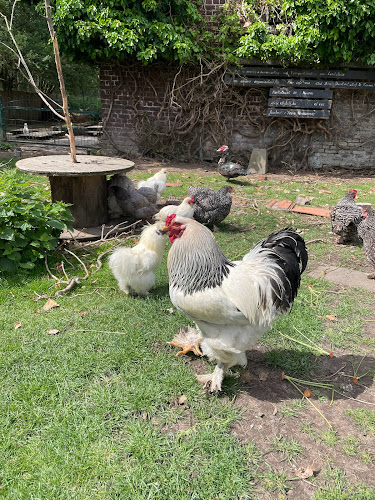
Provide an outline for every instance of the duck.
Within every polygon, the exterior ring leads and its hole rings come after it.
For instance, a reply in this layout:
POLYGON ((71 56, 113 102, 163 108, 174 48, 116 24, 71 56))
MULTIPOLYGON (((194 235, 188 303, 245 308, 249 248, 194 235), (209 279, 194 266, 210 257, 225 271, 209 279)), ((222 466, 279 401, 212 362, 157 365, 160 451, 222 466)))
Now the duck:
POLYGON ((225 177, 229 180, 232 178, 249 175, 251 172, 243 167, 238 163, 233 162, 229 160, 228 155, 229 148, 227 145, 223 145, 215 151, 223 153, 219 160, 217 170, 221 175, 225 177))

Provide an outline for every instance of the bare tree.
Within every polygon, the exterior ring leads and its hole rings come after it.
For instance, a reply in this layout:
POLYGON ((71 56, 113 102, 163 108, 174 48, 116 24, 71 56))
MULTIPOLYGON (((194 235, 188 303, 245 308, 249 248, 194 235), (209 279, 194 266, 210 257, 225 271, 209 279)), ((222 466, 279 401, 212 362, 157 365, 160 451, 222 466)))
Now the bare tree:
POLYGON ((56 66, 60 87, 63 105, 63 115, 57 112, 55 107, 60 105, 54 101, 39 89, 27 64, 24 58, 17 42, 14 36, 12 27, 16 5, 20 0, 14 0, 11 10, 10 18, 0 12, 0 16, 3 18, 7 30, 13 45, 13 48, 2 41, 0 43, 17 56, 19 67, 21 72, 29 82, 39 97, 54 114, 66 123, 69 138, 71 158, 73 163, 77 163, 75 141, 72 124, 68 108, 68 102, 63 75, 59 50, 57 39, 52 20, 50 2, 49 0, 45 0, 46 18, 53 46, 56 66))

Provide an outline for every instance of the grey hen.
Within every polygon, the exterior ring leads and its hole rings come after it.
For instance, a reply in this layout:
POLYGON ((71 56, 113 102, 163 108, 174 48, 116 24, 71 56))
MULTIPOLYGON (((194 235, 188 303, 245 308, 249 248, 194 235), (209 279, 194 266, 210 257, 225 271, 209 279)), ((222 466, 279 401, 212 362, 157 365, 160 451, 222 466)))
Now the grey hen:
POLYGON ((188 191, 189 195, 194 198, 193 208, 194 206, 194 219, 201 223, 211 224, 213 225, 219 223, 225 219, 229 213, 231 208, 233 187, 229 186, 225 186, 216 191, 212 189, 189 186, 188 191))
POLYGON ((366 276, 370 279, 375 279, 375 211, 372 209, 367 209, 366 212, 365 219, 359 224, 358 229, 358 233, 359 237, 363 240, 363 246, 365 253, 366 258, 369 264, 373 267, 374 271, 366 276))
POLYGON ((341 244, 348 242, 354 242, 357 238, 357 227, 364 217, 361 209, 354 202, 357 192, 356 190, 350 189, 348 193, 344 194, 340 200, 330 213, 332 232, 340 236, 338 243, 341 244))
POLYGON ((108 204, 110 212, 113 214, 119 213, 131 216, 137 219, 147 219, 153 216, 158 210, 155 203, 150 201, 150 199, 136 189, 132 180, 123 174, 114 174, 109 181, 109 193, 108 204))

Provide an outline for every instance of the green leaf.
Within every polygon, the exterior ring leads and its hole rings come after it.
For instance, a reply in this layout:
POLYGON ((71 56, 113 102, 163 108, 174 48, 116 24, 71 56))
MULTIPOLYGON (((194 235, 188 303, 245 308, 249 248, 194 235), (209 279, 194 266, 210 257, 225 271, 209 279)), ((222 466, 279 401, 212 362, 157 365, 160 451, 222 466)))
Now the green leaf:
POLYGON ((10 240, 14 240, 15 238, 15 232, 14 230, 10 228, 7 228, 0 232, 0 239, 10 240))
POLYGON ((52 219, 51 219, 46 222, 46 223, 48 226, 61 230, 61 231, 65 229, 65 224, 60 221, 52 219))
POLYGON ((26 269, 33 269, 35 267, 35 263, 28 261, 30 262, 20 263, 19 262, 19 267, 26 269))

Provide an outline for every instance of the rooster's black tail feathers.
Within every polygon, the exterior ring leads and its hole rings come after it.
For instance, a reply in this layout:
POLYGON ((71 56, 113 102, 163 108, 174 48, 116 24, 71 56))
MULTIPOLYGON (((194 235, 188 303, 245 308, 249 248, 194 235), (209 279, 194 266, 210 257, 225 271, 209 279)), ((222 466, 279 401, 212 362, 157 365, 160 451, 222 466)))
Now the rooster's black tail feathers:
POLYGON ((258 243, 259 246, 272 252, 272 256, 278 264, 279 270, 278 274, 283 284, 282 291, 275 283, 271 283, 274 290, 274 299, 276 307, 283 309, 288 309, 292 306, 294 299, 297 294, 300 284, 301 275, 307 266, 308 256, 304 239, 297 233, 288 227, 271 234, 266 238, 258 243))

